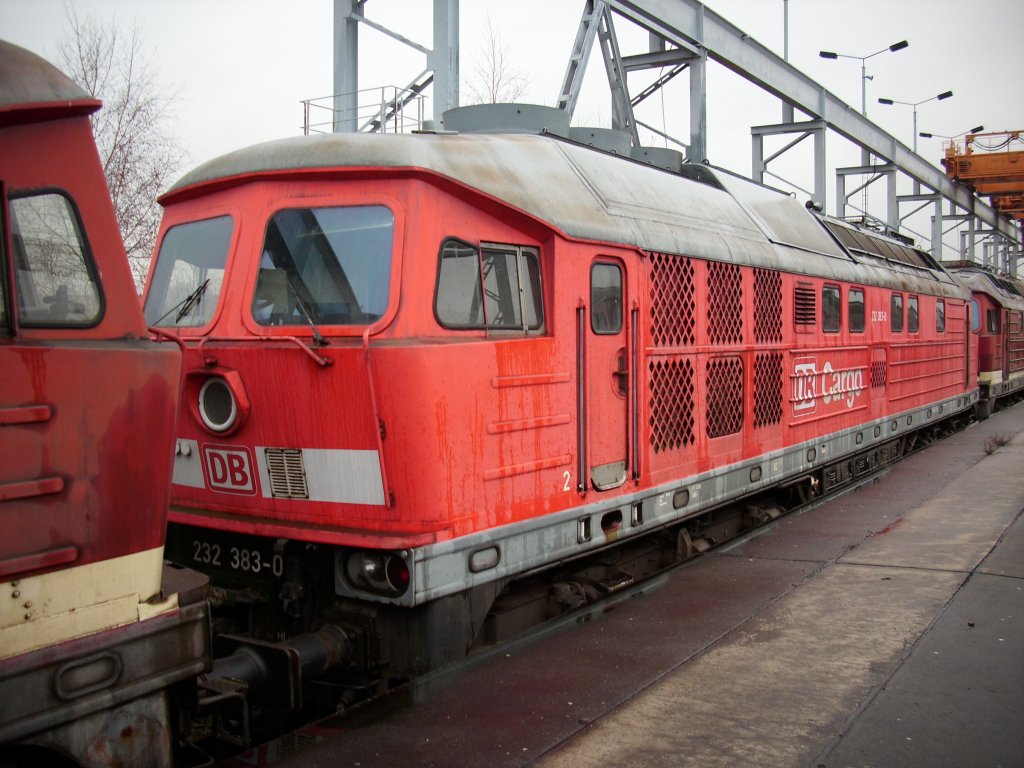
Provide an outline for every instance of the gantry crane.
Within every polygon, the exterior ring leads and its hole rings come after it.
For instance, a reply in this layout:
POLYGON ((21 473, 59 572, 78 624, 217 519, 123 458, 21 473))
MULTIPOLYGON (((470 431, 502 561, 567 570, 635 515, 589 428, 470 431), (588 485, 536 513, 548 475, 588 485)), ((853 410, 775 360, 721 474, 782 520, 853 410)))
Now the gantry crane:
POLYGON ((971 186, 981 195, 989 196, 994 207, 1006 215, 1019 220, 1024 220, 1024 138, 1021 131, 968 134, 962 148, 956 140, 946 145, 943 163, 948 176, 971 186))

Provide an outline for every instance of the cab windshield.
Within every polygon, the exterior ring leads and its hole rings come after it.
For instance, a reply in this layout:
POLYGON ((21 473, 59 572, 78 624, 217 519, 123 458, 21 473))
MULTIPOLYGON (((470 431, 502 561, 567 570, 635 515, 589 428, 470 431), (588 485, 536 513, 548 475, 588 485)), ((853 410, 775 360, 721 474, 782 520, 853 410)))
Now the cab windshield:
POLYGON ((366 325, 380 319, 386 311, 389 295, 394 222, 394 214, 385 206, 349 206, 345 207, 288 209, 276 212, 268 223, 252 307, 253 316, 257 323, 269 326, 317 324, 336 325, 366 325))
POLYGON ((204 326, 212 319, 222 284, 233 227, 232 217, 224 216, 174 226, 168 230, 162 241, 149 291, 146 298, 144 311, 148 325, 186 327, 204 326))

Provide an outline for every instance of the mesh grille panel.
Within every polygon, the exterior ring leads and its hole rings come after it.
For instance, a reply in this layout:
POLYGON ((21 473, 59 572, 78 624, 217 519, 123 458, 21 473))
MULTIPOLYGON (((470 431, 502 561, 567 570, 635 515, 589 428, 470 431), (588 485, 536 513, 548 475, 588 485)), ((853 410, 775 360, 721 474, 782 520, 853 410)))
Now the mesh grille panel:
POLYGON ((782 416, 782 368, 783 356, 781 352, 756 354, 755 360, 754 383, 754 427, 758 427, 779 423, 782 416))
POLYGON ((708 262, 708 332, 710 344, 738 344, 743 342, 742 293, 741 271, 739 265, 717 262, 708 262))
POLYGON ((755 342, 760 343, 780 343, 782 339, 782 282, 781 275, 777 272, 760 269, 754 269, 754 326, 755 342))
POLYGON ((743 365, 740 357, 721 357, 707 361, 707 437, 717 437, 739 432, 742 428, 743 420, 743 365))
POLYGON ((871 386, 874 388, 885 388, 887 379, 887 367, 885 361, 874 361, 871 365, 871 386))
POLYGON ((667 347, 693 345, 695 341, 695 319, 696 305, 694 295, 694 268, 690 259, 656 253, 651 255, 651 338, 654 346, 667 347))
POLYGON ((651 443, 656 453, 676 449, 694 443, 694 370, 689 360, 677 358, 652 360, 649 365, 650 381, 650 413, 651 443))

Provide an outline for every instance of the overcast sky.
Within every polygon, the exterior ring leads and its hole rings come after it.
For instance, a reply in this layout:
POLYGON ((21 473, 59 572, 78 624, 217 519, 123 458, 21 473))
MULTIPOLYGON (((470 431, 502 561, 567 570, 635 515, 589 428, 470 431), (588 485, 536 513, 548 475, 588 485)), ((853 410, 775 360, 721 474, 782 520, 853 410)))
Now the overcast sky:
MULTIPOLYGON (((895 53, 886 52, 868 60, 867 115, 909 147, 913 145, 912 108, 877 104, 878 96, 914 103, 951 89, 955 97, 919 106, 917 130, 952 135, 982 123, 989 130, 1024 129, 1024 1, 1007 0, 790 0, 790 62, 858 110, 861 105, 860 62, 851 59, 825 60, 817 56, 820 48, 862 57, 907 38, 910 47, 895 53)), ((302 100, 332 94, 332 0, 80 0, 74 4, 80 15, 137 25, 168 92, 176 94, 173 128, 194 164, 247 144, 302 133, 302 100)), ((490 18, 516 69, 529 80, 524 100, 553 106, 563 78, 583 5, 582 0, 461 0, 462 80, 473 77, 490 18)), ((750 174, 750 126, 781 121, 780 103, 712 63, 708 68, 708 151, 711 162, 750 174)), ((63 0, 0 0, 0 36, 52 59, 67 28, 63 0)), ((406 84, 426 67, 423 55, 365 26, 360 33, 360 87, 406 84)), ((712 0, 707 5, 781 56, 783 47, 783 0, 712 0)), ((430 48, 432 0, 370 0, 366 16, 430 48)), ((663 117, 668 134, 687 138, 687 77, 683 74, 646 105, 642 119, 660 127, 663 117)), ((602 63, 597 53, 590 64, 585 95, 577 109, 575 123, 608 124, 611 112, 602 63)), ((647 35, 623 20, 616 28, 624 53, 644 53, 647 35)), ((842 138, 829 136, 829 164, 857 164, 857 154, 842 138)), ((919 139, 919 153, 936 164, 943 153, 940 139, 919 139)), ((633 93, 643 87, 647 78, 630 79, 633 93)), ((810 164, 797 155, 793 162, 810 164)))

